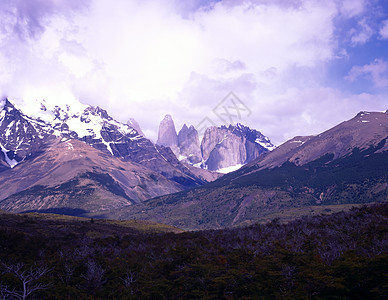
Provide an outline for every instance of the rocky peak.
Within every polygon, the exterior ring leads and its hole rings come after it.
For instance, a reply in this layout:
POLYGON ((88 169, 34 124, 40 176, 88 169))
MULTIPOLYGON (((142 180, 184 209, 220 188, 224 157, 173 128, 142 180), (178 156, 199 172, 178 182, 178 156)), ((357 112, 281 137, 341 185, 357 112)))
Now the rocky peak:
POLYGON ((250 128, 240 123, 239 123, 235 126, 229 125, 228 130, 241 137, 245 137, 249 142, 255 143, 268 150, 271 151, 275 149, 275 147, 271 142, 269 138, 265 136, 259 131, 250 128))
POLYGON ((0 111, 3 110, 3 109, 8 102, 9 104, 9 102, 7 98, 2 98, 4 99, 0 99, 0 111))
POLYGON ((184 137, 186 137, 189 129, 186 124, 184 124, 178 134, 178 142, 179 140, 179 136, 181 136, 181 138, 184 137))
POLYGON ((189 128, 185 123, 175 139, 175 128, 171 116, 167 115, 160 125, 158 144, 170 147, 179 160, 214 171, 218 171, 225 168, 225 172, 231 171, 230 167, 234 167, 233 170, 255 159, 260 155, 275 148, 268 138, 258 131, 250 128, 239 123, 235 125, 216 127, 210 127, 206 129, 201 144, 197 131, 192 124, 189 128))
POLYGON ((210 170, 225 170, 231 167, 236 167, 241 166, 253 160, 264 153, 274 148, 269 139, 259 132, 241 124, 217 127, 211 127, 206 130, 201 145, 201 150, 204 163, 204 167, 210 170))
POLYGON ((15 107, 7 98, 3 98, 5 99, 0 100, 0 111, 4 111, 9 113, 9 112, 13 111, 20 114, 20 111, 17 109, 15 107))
POLYGON ((178 134, 178 144, 182 144, 183 143, 188 139, 194 140, 198 140, 198 145, 199 147, 199 142, 198 133, 194 127, 194 126, 187 127, 187 126, 185 123, 178 134), (197 139, 194 137, 197 136, 197 139))
POLYGON ((145 137, 145 136, 141 129, 139 124, 135 119, 131 118, 127 121, 127 125, 136 130, 141 136, 145 137))
POLYGON ((177 140, 178 140, 178 146, 180 154, 180 159, 188 162, 192 164, 196 164, 202 162, 201 152, 198 133, 192 124, 189 128, 185 123, 182 128, 179 132, 177 140))
POLYGON ((0 128, 5 131, 6 126, 8 126, 11 122, 15 120, 18 121, 22 116, 22 112, 16 108, 15 107, 15 106, 6 99, 0 102, 0 104, 1 111, 0 112, 0 128))
POLYGON ((172 115, 166 115, 162 121, 160 123, 157 144, 160 145, 167 147, 170 147, 176 156, 179 156, 178 143, 178 139, 173 120, 171 116, 172 115))
POLYGON ((12 168, 20 162, 33 154, 37 152, 43 142, 49 135, 48 133, 44 132, 41 122, 33 122, 11 103, 7 99, 3 99, 0 104, 1 109, 0 116, 0 147, 3 154, 2 156, 6 163, 12 168))
POLYGON ((92 106, 89 106, 89 107, 85 109, 84 113, 87 114, 89 113, 96 116, 100 116, 100 117, 109 121, 113 120, 113 118, 108 115, 107 111, 97 106, 96 107, 92 106))

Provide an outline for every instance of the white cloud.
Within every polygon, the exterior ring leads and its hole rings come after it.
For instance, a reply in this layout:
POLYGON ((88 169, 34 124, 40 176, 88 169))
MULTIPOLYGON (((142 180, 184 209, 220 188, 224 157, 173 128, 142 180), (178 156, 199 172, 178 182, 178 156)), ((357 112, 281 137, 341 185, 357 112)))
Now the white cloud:
POLYGON ((381 39, 388 39, 388 20, 386 20, 382 23, 382 27, 381 27, 379 32, 381 39))
POLYGON ((384 88, 388 87, 388 62, 381 59, 375 59, 372 63, 361 66, 354 66, 350 71, 346 79, 352 82, 360 78, 366 77, 367 79, 371 80, 374 85, 378 88, 384 88))
POLYGON ((247 124, 257 127, 263 134, 267 134, 275 144, 281 143, 293 137, 300 135, 307 135, 318 134, 332 127, 345 120, 352 118, 360 111, 364 110, 366 111, 385 110, 387 106, 386 96, 379 96, 368 94, 363 94, 355 95, 347 94, 332 88, 291 88, 278 95, 266 96, 259 96, 251 108, 256 113, 245 120, 247 124))
POLYGON ((349 18, 355 17, 360 15, 364 12, 366 5, 366 1, 364 0, 342 0, 344 1, 339 1, 340 3, 340 10, 342 14, 349 18))
MULTIPOLYGON (((77 98, 85 103, 103 106, 116 118, 125 121, 130 117, 134 117, 148 136, 155 138, 158 123, 166 113, 173 114, 178 129, 185 123, 196 125, 205 116, 212 115, 212 109, 229 91, 234 91, 253 111, 251 127, 264 126, 267 130, 266 134, 275 136, 278 142, 293 133, 281 133, 288 126, 265 125, 261 120, 276 120, 298 126, 308 132, 306 124, 310 126, 312 131, 338 119, 329 114, 315 115, 312 103, 309 110, 296 109, 304 103, 295 97, 308 101, 306 89, 318 89, 322 94, 314 105, 329 110, 334 101, 328 100, 334 92, 321 86, 322 78, 325 74, 325 64, 338 56, 336 52, 335 19, 338 15, 348 18, 361 18, 366 6, 365 1, 270 0, 218 1, 192 0, 188 1, 148 0, 143 1, 127 0, 90 0, 81 5, 78 1, 56 1, 20 0, 15 8, 9 5, 0 14, 0 91, 17 99, 52 98, 56 101, 64 101, 68 98, 77 98)), ((360 21, 361 31, 353 34, 352 40, 356 45, 369 40, 368 23, 360 21)))
POLYGON ((374 31, 371 26, 367 23, 366 19, 363 19, 358 22, 358 26, 359 28, 358 30, 354 29, 351 31, 351 42, 355 45, 360 44, 364 44, 370 40, 374 33, 374 31))

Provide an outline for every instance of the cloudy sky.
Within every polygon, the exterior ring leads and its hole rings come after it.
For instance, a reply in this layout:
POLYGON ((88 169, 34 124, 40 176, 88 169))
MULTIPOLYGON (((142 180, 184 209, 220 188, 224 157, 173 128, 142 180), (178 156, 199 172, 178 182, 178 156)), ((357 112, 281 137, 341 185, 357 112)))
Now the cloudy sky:
POLYGON ((77 99, 83 103, 103 107, 115 118, 124 122, 131 117, 137 120, 148 137, 155 141, 159 122, 166 113, 173 115, 178 131, 184 123, 200 126, 206 123, 219 125, 229 122, 240 122, 259 130, 277 144, 297 135, 316 134, 352 117, 360 110, 382 111, 388 109, 388 1, 382 0, 107 0, 0 0, 0 93, 17 103, 39 99, 64 103, 77 99))

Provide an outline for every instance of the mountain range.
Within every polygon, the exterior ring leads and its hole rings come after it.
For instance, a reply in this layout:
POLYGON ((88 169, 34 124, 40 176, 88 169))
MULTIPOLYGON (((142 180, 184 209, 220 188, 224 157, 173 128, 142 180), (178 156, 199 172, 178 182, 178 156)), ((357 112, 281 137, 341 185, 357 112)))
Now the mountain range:
POLYGON ((131 126, 116 121, 103 109, 77 103, 63 107, 50 105, 44 102, 36 102, 33 108, 19 109, 6 99, 0 101, 0 167, 1 207, 14 211, 37 210, 47 210, 79 213, 85 211, 91 211, 105 207, 117 207, 133 204, 157 196, 204 184, 218 177, 218 174, 194 167, 180 162, 169 148, 154 144, 131 126))
MULTIPOLYGON (((112 209, 135 204, 157 196, 180 191, 207 183, 221 176, 221 174, 193 166, 193 161, 178 159, 174 154, 178 149, 190 157, 196 149, 202 163, 202 154, 198 143, 197 148, 193 147, 193 136, 198 141, 198 134, 192 125, 188 129, 186 124, 177 136, 171 116, 166 116, 160 127, 160 141, 156 144, 145 137, 138 123, 132 118, 125 124, 114 120, 103 108, 84 105, 78 102, 73 102, 62 107, 45 101, 36 101, 29 106, 17 107, 6 98, 0 101, 0 178, 0 207, 17 212, 38 210, 79 215, 104 209, 112 209), (175 138, 176 146, 172 144, 175 138)), ((245 137, 241 134, 241 143, 245 143, 245 137)), ((234 156, 234 150, 229 148, 229 154, 234 156)), ((225 128, 214 128, 213 130, 225 131, 225 128)), ((220 156, 221 161, 226 159, 220 156)))
POLYGON ((197 131, 193 125, 188 127, 185 123, 177 135, 174 122, 170 115, 166 115, 164 119, 160 122, 157 144, 171 149, 179 160, 201 168, 224 173, 234 170, 252 161, 261 155, 275 148, 268 137, 264 136, 261 132, 250 128, 239 123, 234 126, 232 125, 218 127, 214 126, 207 128, 201 142, 197 131))
POLYGON ((204 229, 246 225, 254 223, 259 220, 290 209, 321 206, 354 204, 388 200, 388 112, 361 112, 357 116, 315 136, 295 137, 234 172, 227 174, 215 181, 204 186, 152 199, 135 206, 120 209, 120 211, 110 211, 100 214, 101 217, 147 219, 176 226, 185 229, 204 229))
POLYGON ((241 124, 207 128, 200 142, 198 133, 193 126, 184 125, 177 135, 172 116, 165 116, 160 125, 157 144, 146 138, 135 120, 131 118, 127 124, 116 121, 102 108, 83 105, 77 102, 61 107, 43 101, 20 109, 4 98, 0 103, 0 209, 15 212, 37 211, 103 218, 126 219, 144 219, 168 224, 185 229, 205 229, 247 225, 292 209, 311 209, 319 207, 386 201, 388 197, 388 112, 360 112, 357 116, 315 136, 296 137, 275 148, 266 136, 241 124), (228 171, 237 170, 223 175, 212 170, 228 171))

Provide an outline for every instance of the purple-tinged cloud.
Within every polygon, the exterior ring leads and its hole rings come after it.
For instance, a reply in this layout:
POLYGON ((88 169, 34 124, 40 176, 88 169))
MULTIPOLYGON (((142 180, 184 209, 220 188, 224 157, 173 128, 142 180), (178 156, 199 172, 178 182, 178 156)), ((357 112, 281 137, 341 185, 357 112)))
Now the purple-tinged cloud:
POLYGON ((342 15, 348 18, 353 18, 362 15, 366 8, 367 4, 367 0, 345 0, 343 1, 337 1, 340 7, 340 11, 342 15))
POLYGON ((388 39, 388 20, 386 20, 382 23, 382 27, 381 27, 379 32, 381 40, 382 39, 388 39))
MULTIPOLYGON (((330 65, 352 59, 353 50, 362 45, 369 45, 380 34, 379 42, 385 45, 385 25, 373 20, 374 12, 379 10, 382 0, 239 0, 111 0, 1 0, 0 5, 0 92, 18 100, 45 99, 65 103, 75 98, 84 103, 103 106, 115 117, 125 122, 132 116, 139 122, 146 135, 155 139, 159 120, 166 114, 172 114, 178 128, 184 123, 196 125, 205 116, 212 117, 213 108, 232 90, 253 113, 250 117, 241 121, 264 132, 278 143, 294 134, 310 134, 349 117, 359 109, 386 107, 380 97, 375 101, 370 97, 360 97, 357 93, 330 86, 330 65), (365 102, 373 103, 365 108, 365 102), (335 114, 330 110, 336 106, 335 114)), ((380 65, 356 69, 348 77, 363 81, 367 77, 377 82, 375 86, 384 86, 386 75, 380 65)), ((388 58, 381 51, 384 64, 388 58)), ((370 56, 368 61, 372 61, 377 57, 370 56)))
POLYGON ((358 23, 358 27, 357 31, 356 29, 351 30, 351 41, 353 45, 358 45, 358 44, 362 45, 369 41, 372 36, 374 32, 371 26, 367 23, 366 19, 361 19, 358 23))
POLYGON ((87 7, 90 1, 86 0, 81 1, 77 0, 27 0, 29 1, 21 0, 1 0, 0 5, 1 16, 3 20, 1 24, 2 29, 8 30, 22 39, 31 38, 38 38, 44 31, 49 22, 48 19, 54 15, 58 14, 66 17, 70 13, 87 7), (3 21, 5 17, 6 23, 3 21))
POLYGON ((361 66, 354 66, 350 71, 346 79, 352 82, 360 78, 366 78, 372 81, 375 87, 380 88, 384 88, 388 87, 388 62, 384 60, 380 59, 375 59, 372 63, 361 66))

